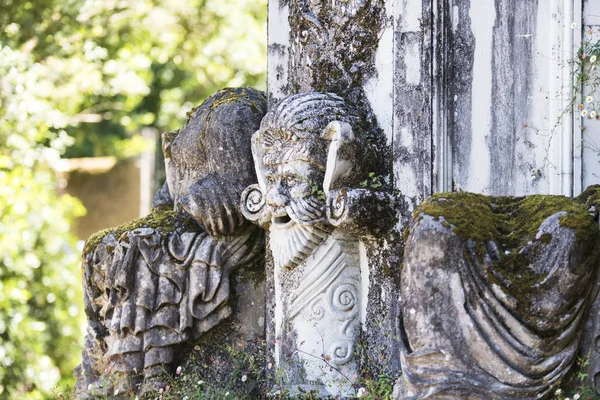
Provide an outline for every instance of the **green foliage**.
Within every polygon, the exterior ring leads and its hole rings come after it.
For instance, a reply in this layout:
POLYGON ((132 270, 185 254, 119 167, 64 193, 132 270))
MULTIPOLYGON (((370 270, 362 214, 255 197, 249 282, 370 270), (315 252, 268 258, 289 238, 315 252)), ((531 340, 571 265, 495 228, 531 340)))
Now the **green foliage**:
MULTIPOLYGON (((36 95, 52 105, 52 119, 59 119, 66 133, 77 140, 66 152, 67 157, 114 155, 124 157, 141 150, 141 143, 130 140, 145 126, 153 126, 162 131, 172 130, 182 125, 190 108, 224 86, 265 86, 266 50, 266 1, 240 0, 169 0, 158 2, 150 0, 67 1, 49 0, 10 1, 0 4, 0 48, 8 48, 30 56, 37 70, 37 79, 24 83, 35 87, 36 95)), ((23 71, 17 66, 16 74, 23 71)))
POLYGON ((365 180, 360 182, 360 186, 363 187, 369 187, 375 189, 381 188, 383 186, 382 179, 378 176, 375 175, 375 172, 370 172, 365 180))
POLYGON ((384 374, 379 374, 376 378, 368 379, 364 379, 363 384, 364 392, 361 393, 361 397, 365 399, 372 400, 393 400, 393 388, 394 382, 391 378, 384 374))
POLYGON ((596 392, 595 388, 589 386, 587 380, 588 375, 585 371, 587 366, 589 363, 589 354, 583 358, 578 358, 577 361, 576 368, 565 381, 561 382, 560 388, 556 389, 553 393, 552 399, 563 400, 598 400, 600 397, 596 392))
POLYGON ((205 341, 191 352, 188 359, 176 370, 174 375, 167 374, 167 384, 156 392, 149 392, 143 397, 149 399, 157 398, 179 400, 184 398, 191 399, 234 399, 261 398, 266 386, 265 353, 265 345, 264 341, 241 343, 237 346, 224 345, 213 341, 205 341))
POLYGON ((62 168, 62 157, 111 155, 121 157, 133 156, 148 144, 137 134, 146 125, 166 131, 181 126, 190 108, 221 87, 242 85, 263 86, 266 62, 266 1, 239 0, 56 0, 3 0, 0 4, 0 251, 0 398, 35 399, 49 396, 54 385, 72 384, 72 371, 79 360, 83 311, 78 252, 69 231, 70 219, 86 212, 75 198, 57 195, 55 170, 62 168))
POLYGON ((42 398, 62 377, 69 378, 78 360, 80 348, 77 342, 81 336, 82 297, 77 266, 79 255, 69 231, 69 219, 85 212, 79 201, 67 196, 58 197, 52 166, 59 167, 61 154, 72 141, 63 129, 68 123, 67 118, 57 110, 52 91, 59 90, 60 82, 53 82, 48 68, 36 63, 34 54, 29 50, 0 46, 0 208, 2 212, 0 227, 0 398, 42 398))

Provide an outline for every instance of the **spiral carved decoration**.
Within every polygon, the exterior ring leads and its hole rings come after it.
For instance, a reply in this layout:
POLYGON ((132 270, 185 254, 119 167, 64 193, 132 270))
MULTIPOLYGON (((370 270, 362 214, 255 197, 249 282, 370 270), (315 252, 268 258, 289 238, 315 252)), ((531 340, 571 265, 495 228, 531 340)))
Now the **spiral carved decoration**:
POLYGON ((342 365, 346 364, 352 360, 354 351, 354 347, 352 342, 347 341, 345 342, 336 343, 331 346, 332 361, 337 365, 342 365))
POLYGON ((353 284, 345 283, 338 286, 334 289, 331 304, 339 311, 344 312, 348 312, 355 308, 357 304, 357 288, 353 284))
POLYGON ((313 319, 318 320, 322 319, 325 315, 326 311, 322 303, 322 298, 320 297, 313 301, 313 302, 310 307, 310 317, 313 319))
POLYGON ((258 184, 249 185, 242 193, 241 198, 241 210, 244 217, 250 221, 257 223, 262 219, 266 218, 266 198, 258 184))

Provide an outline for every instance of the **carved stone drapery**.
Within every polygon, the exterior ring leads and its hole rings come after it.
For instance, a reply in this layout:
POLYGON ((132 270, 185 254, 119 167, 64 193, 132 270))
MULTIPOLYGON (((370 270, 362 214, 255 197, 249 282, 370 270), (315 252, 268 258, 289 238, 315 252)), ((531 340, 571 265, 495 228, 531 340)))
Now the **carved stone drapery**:
POLYGON ((467 193, 447 193, 437 195, 423 203, 416 211, 407 240, 402 278, 403 320, 408 348, 402 359, 403 379, 401 399, 443 398, 464 399, 530 399, 547 398, 571 369, 579 353, 583 331, 591 304, 597 295, 597 270, 600 266, 600 234, 596 210, 600 201, 600 189, 591 187, 577 199, 556 196, 490 197, 467 193))
POLYGON ((357 341, 361 330, 361 320, 365 318, 366 296, 364 289, 368 268, 361 254, 360 238, 371 234, 384 232, 394 224, 395 218, 392 196, 380 186, 361 188, 360 182, 366 183, 378 164, 376 138, 369 138, 361 128, 359 114, 340 97, 327 93, 305 93, 291 96, 283 100, 264 117, 260 129, 253 137, 253 150, 259 184, 248 187, 242 196, 243 210, 245 217, 270 230, 270 246, 275 265, 275 361, 286 373, 290 390, 317 390, 320 395, 348 395, 354 393, 352 386, 358 373, 357 341))
POLYGON ((255 181, 249 138, 257 129, 266 109, 266 95, 253 89, 241 88, 220 90, 192 112, 185 126, 178 131, 165 134, 163 145, 168 180, 155 197, 154 207, 150 215, 137 221, 97 234, 88 240, 84 253, 83 267, 86 312, 89 326, 83 353, 83 361, 77 372, 77 397, 111 396, 116 392, 126 395, 157 388, 163 383, 162 373, 173 370, 173 365, 182 355, 181 350, 232 314, 230 277, 240 267, 257 262, 263 253, 263 238, 261 229, 246 222, 239 208, 239 198, 245 187, 255 181))

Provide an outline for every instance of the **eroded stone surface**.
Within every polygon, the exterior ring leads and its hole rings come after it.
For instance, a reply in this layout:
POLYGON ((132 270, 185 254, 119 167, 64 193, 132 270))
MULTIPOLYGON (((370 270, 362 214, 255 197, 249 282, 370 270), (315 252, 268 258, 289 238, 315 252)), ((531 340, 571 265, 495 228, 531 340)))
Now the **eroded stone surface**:
POLYGON ((596 212, 590 213, 590 202, 598 202, 600 190, 596 186, 576 199, 554 196, 532 196, 524 198, 490 197, 465 193, 440 194, 426 201, 417 209, 407 238, 402 280, 402 299, 403 321, 409 347, 401 360, 404 378, 397 398, 532 399, 544 397, 554 389, 570 370, 580 349, 581 339, 589 308, 597 293, 596 279, 600 260, 600 234, 596 212))
MULTIPOLYGON (((255 181, 249 138, 258 127, 266 107, 265 94, 249 88, 221 90, 193 111, 186 125, 179 131, 165 134, 163 147, 167 169, 167 183, 156 195, 154 208, 149 217, 100 233, 89 239, 85 247, 83 267, 86 312, 89 324, 81 365, 78 369, 77 393, 80 398, 132 393, 154 389, 163 383, 161 374, 172 370, 175 362, 182 357, 181 351, 232 314, 230 279, 239 270, 259 262, 263 252, 262 231, 257 227, 246 222, 239 208, 239 198, 244 188, 255 181)), ((249 315, 235 315, 236 327, 231 336, 258 336, 265 324, 255 312, 245 312, 249 315)), ((239 295, 251 297, 245 301, 264 305, 264 294, 236 279, 235 288, 239 295)), ((238 305, 237 314, 247 309, 238 305)))

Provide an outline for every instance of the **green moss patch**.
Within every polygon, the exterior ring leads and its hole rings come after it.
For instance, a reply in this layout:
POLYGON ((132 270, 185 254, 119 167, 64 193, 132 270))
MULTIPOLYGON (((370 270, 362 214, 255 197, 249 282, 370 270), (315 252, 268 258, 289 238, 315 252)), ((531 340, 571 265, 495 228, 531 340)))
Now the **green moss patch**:
POLYGON ((548 195, 535 195, 524 197, 495 197, 463 192, 437 194, 422 203, 414 213, 414 218, 418 219, 424 215, 430 215, 436 220, 443 218, 441 224, 454 232, 465 244, 470 243, 465 253, 467 259, 475 258, 478 263, 484 267, 482 273, 490 283, 496 284, 516 299, 521 307, 529 307, 537 289, 536 285, 543 281, 547 274, 536 273, 530 266, 529 256, 552 241, 552 236, 547 233, 536 238, 540 225, 549 217, 561 211, 567 213, 559 219, 561 227, 572 229, 575 233, 575 249, 581 262, 597 262, 600 250, 600 231, 598 227, 598 210, 600 206, 600 185, 589 187, 586 191, 576 198, 548 195), (485 265, 489 242, 494 242, 498 248, 498 260, 490 265, 485 265), (528 244, 530 248, 525 252, 520 251, 528 244))
POLYGON ((199 228, 195 221, 189 215, 175 211, 169 206, 165 205, 153 208, 150 214, 144 217, 114 228, 105 229, 94 234, 87 240, 83 250, 84 257, 94 251, 103 238, 110 234, 114 234, 118 239, 123 233, 133 231, 140 228, 150 228, 158 230, 164 233, 172 232, 179 228, 184 231, 197 231, 199 228))
MULTIPOLYGON (((433 216, 436 220, 442 217, 447 221, 443 225, 451 224, 455 233, 465 241, 470 239, 480 246, 484 246, 491 241, 495 241, 501 250, 517 251, 529 242, 534 240, 542 221, 563 210, 567 214, 560 218, 560 226, 576 230, 576 241, 588 241, 598 233, 596 217, 590 210, 591 206, 597 209, 600 205, 600 185, 590 187, 577 198, 547 195, 535 195, 524 197, 496 197, 464 192, 436 194, 422 203, 413 214, 417 218, 422 214, 433 216)), ((548 244, 552 238, 547 233, 538 239, 548 244)))

